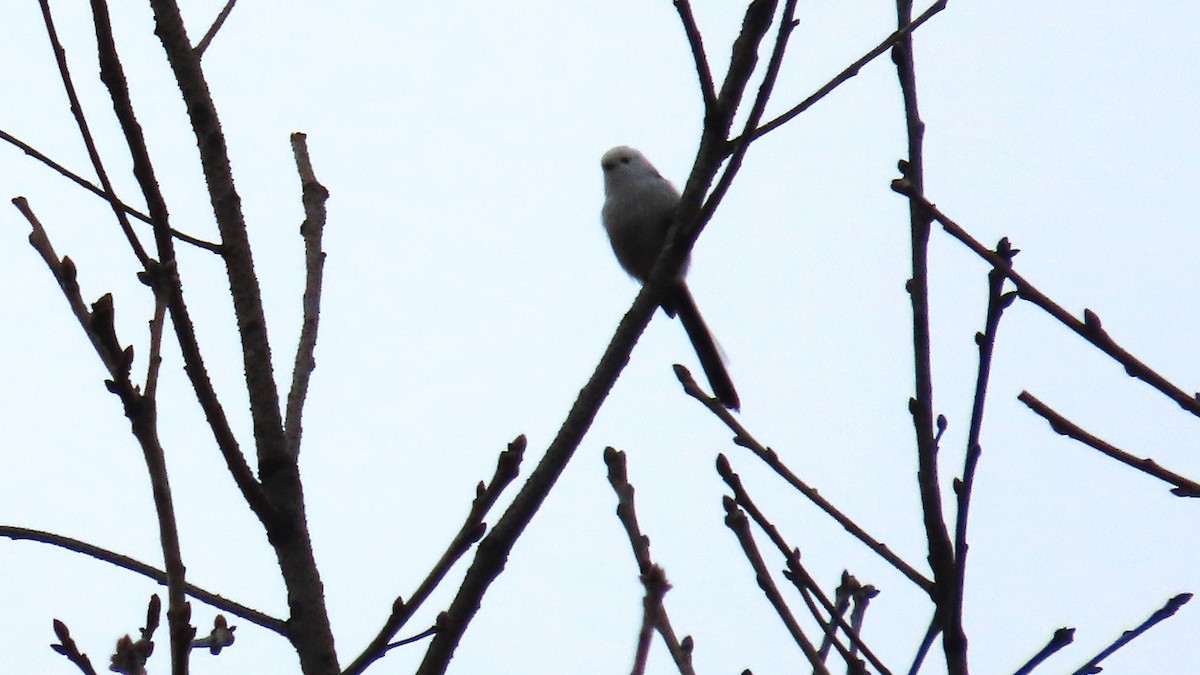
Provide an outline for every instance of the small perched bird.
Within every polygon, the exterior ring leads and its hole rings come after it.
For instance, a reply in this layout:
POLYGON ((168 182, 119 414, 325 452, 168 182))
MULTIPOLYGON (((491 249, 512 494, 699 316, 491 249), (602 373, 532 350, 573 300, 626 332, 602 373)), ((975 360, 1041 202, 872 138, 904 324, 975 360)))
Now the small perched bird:
MULTIPOLYGON (((667 233, 672 223, 680 201, 680 194, 638 150, 625 146, 618 146, 606 152, 601 159, 606 197, 602 210, 602 220, 617 259, 628 273, 642 283, 646 281, 658 256, 665 245, 667 233)), ((697 307, 684 278, 687 270, 686 262, 672 283, 661 306, 670 317, 678 316, 690 339, 716 397, 726 408, 737 410, 740 405, 739 398, 722 360, 720 352, 697 307)))

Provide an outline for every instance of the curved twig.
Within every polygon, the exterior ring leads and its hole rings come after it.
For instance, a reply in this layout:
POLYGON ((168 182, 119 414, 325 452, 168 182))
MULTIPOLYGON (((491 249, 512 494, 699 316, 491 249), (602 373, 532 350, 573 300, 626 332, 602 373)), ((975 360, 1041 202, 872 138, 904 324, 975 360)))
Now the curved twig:
MULTIPOLYGON (((149 578, 161 584, 166 584, 166 572, 130 557, 70 537, 33 529, 0 524, 0 536, 15 540, 35 541, 55 546, 91 557, 149 578)), ((186 594, 211 606, 283 636, 287 634, 286 622, 249 607, 228 599, 190 583, 185 583, 186 594)))

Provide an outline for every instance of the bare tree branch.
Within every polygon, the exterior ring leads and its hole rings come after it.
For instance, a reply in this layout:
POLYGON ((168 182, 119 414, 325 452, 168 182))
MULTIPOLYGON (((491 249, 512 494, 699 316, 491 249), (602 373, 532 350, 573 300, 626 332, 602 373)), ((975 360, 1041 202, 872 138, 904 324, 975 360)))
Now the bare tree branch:
POLYGON ((716 114, 717 99, 713 77, 703 44, 702 37, 693 14, 689 0, 674 0, 674 5, 680 17, 694 60, 706 115, 716 114))
POLYGON ((228 0, 227 2, 199 43, 195 47, 197 58, 201 58, 209 45, 228 17, 234 6, 237 0, 228 0))
POLYGON ((1175 495, 1183 497, 1200 497, 1200 484, 1161 467, 1152 459, 1138 457, 1119 449, 1087 432, 1052 409, 1027 391, 1023 391, 1017 398, 1037 414, 1047 420, 1055 432, 1072 438, 1124 464, 1175 486, 1171 491, 1175 495))
MULTIPOLYGON (((15 540, 26 540, 44 543, 82 554, 144 576, 165 585, 167 575, 161 570, 130 557, 67 536, 21 527, 0 525, 0 536, 15 540)), ((286 635, 286 623, 282 620, 228 599, 190 583, 185 583, 185 591, 188 595, 209 605, 281 635, 286 635)))
POLYGON ((745 514, 736 504, 732 498, 727 497, 722 500, 726 513, 725 523, 735 534, 755 572, 758 584, 813 668, 816 675, 830 675, 816 649, 805 635, 776 587, 751 535, 745 514))
POLYGON ((1014 673, 1014 675, 1027 675, 1050 656, 1068 645, 1073 641, 1075 629, 1071 628, 1060 628, 1054 633, 1049 642, 1014 673))
POLYGON ((935 220, 941 224, 944 230, 994 267, 1001 270, 1017 289, 1021 298, 1034 304, 1119 363, 1131 377, 1142 380, 1165 395, 1189 413, 1200 417, 1200 398, 1185 392, 1139 360, 1119 345, 1103 330, 1098 316, 1090 310, 1085 310, 1083 320, 1077 319, 1043 293, 1009 266, 1009 262, 998 256, 971 236, 962 226, 952 220, 924 197, 911 191, 911 186, 902 179, 893 183, 893 189, 915 201, 935 220))
POLYGON ((342 671, 342 675, 358 675, 387 652, 396 643, 389 643, 444 578, 451 568, 485 533, 486 526, 483 520, 505 488, 517 477, 526 447, 526 438, 523 434, 510 443, 505 451, 500 453, 492 479, 487 483, 480 482, 468 514, 461 528, 434 567, 406 603, 399 597, 394 600, 391 614, 377 635, 358 657, 342 671))
MULTIPOLYGON (((645 602, 643 636, 647 625, 657 629, 661 635, 681 675, 696 675, 691 660, 691 648, 685 648, 677 638, 662 600, 670 585, 666 583, 665 573, 650 557, 650 540, 641 530, 636 514, 634 500, 635 489, 628 481, 626 454, 608 446, 604 452, 604 460, 608 468, 609 481, 618 497, 617 515, 629 539, 639 571, 639 575, 646 589, 645 602)), ((644 668, 645 664, 640 637, 638 657, 634 662, 644 668)))
POLYGON ((861 649, 865 658, 882 674, 890 675, 890 671, 863 642, 857 630, 853 629, 842 617, 845 609, 830 601, 800 561, 799 550, 789 546, 777 529, 764 515, 749 495, 738 474, 734 472, 726 456, 721 453, 716 462, 717 472, 734 493, 734 502, 745 511, 768 536, 788 562, 789 571, 784 573, 799 589, 815 620, 822 626, 825 636, 818 653, 823 661, 829 646, 835 646, 846 662, 851 672, 864 672, 862 664, 835 639, 836 630, 840 629, 846 634, 849 642, 857 649, 861 649), (829 619, 825 620, 810 599, 809 593, 818 600, 829 619))
MULTIPOLYGON (((0 139, 13 145, 28 155, 97 196, 116 206, 132 217, 147 224, 152 224, 150 217, 116 198, 109 199, 102 188, 98 187, 45 155, 36 149, 12 135, 0 129, 0 139)), ((179 240, 210 252, 220 254, 220 249, 219 245, 192 236, 178 230, 172 229, 171 234, 179 240)))
POLYGON ((288 396, 285 420, 285 432, 289 453, 295 456, 299 453, 302 430, 302 414, 312 372, 316 366, 314 356, 318 330, 325 254, 321 242, 326 219, 325 203, 330 192, 315 177, 304 134, 296 133, 291 138, 295 159, 300 176, 305 217, 300 229, 305 245, 306 280, 302 303, 303 309, 302 325, 294 363, 292 383, 288 396))
POLYGON ((898 556, 886 545, 873 537, 797 476, 780 460, 776 452, 760 443, 716 400, 707 396, 684 366, 676 364, 673 369, 683 386, 685 392, 701 402, 734 432, 734 443, 749 450, 807 498, 824 511, 840 525, 923 590, 932 595, 933 583, 898 556))
POLYGON ((1174 615, 1178 609, 1191 600, 1192 593, 1181 593, 1169 599, 1164 606, 1157 610, 1141 624, 1132 630, 1126 631, 1115 641, 1089 661, 1075 671, 1073 675, 1093 675, 1100 672, 1099 664, 1106 658, 1159 623, 1174 615))
POLYGON ((432 641, 417 674, 432 675, 443 673, 490 585, 501 573, 509 552, 543 502, 574 453, 623 368, 633 348, 665 294, 668 283, 676 277, 704 225, 700 217, 700 205, 724 158, 724 148, 738 98, 752 72, 758 45, 768 26, 775 7, 774 0, 754 0, 748 9, 742 31, 734 45, 730 64, 720 97, 721 120, 707 119, 694 166, 681 196, 679 210, 651 274, 620 324, 593 374, 585 384, 551 444, 508 509, 500 517, 489 535, 482 540, 458 593, 447 611, 447 620, 432 641))
POLYGON ((66 58, 65 50, 59 41, 49 6, 49 0, 39 0, 47 32, 53 48, 61 77, 70 102, 70 107, 95 170, 103 188, 105 198, 109 201, 125 235, 140 265, 145 266, 148 257, 118 200, 101 160, 81 105, 72 82, 66 58))
POLYGON ((70 635, 68 627, 60 620, 54 618, 53 627, 59 642, 51 645, 52 649, 65 657, 78 668, 85 675, 97 675, 95 670, 87 656, 79 650, 76 644, 70 635))
MULTIPOLYGON (((782 126, 807 110, 842 84, 857 75, 863 67, 887 51, 935 15, 945 8, 948 0, 938 0, 916 19, 891 34, 875 47, 846 68, 811 95, 789 110, 754 130, 751 135, 751 142, 782 126)), ((741 141, 740 137, 731 141, 731 146, 741 141)))

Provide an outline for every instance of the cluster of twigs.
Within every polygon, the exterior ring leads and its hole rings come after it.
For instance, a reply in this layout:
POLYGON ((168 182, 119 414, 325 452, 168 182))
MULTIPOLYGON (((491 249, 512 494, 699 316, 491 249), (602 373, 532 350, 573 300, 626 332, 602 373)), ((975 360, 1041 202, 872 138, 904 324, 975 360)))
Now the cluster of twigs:
MULTIPOLYGON (((104 0, 91 0, 101 74, 123 134, 147 213, 132 208, 115 193, 94 142, 51 17, 49 0, 40 0, 66 93, 100 185, 94 184, 2 130, 0 137, 109 203, 155 301, 144 380, 133 381, 134 352, 116 336, 112 295, 86 303, 71 258, 59 256, 30 205, 20 197, 13 201, 31 225, 30 241, 46 263, 108 372, 107 388, 120 398, 151 477, 165 570, 61 535, 13 527, 0 527, 0 536, 53 543, 165 583, 172 673, 185 674, 191 649, 206 648, 215 654, 233 643, 233 628, 218 614, 208 636, 196 640, 188 596, 279 634, 292 642, 305 674, 360 673, 395 647, 432 636, 417 673, 442 674, 515 544, 569 463, 663 296, 729 188, 753 142, 797 117, 885 52, 893 55, 904 103, 909 149, 892 188, 909 199, 913 271, 907 287, 912 302, 915 392, 909 404, 915 431, 920 493, 931 575, 918 571, 807 484, 677 366, 683 388, 732 429, 735 443, 745 448, 931 598, 933 618, 908 672, 915 672, 940 634, 949 673, 968 673, 963 607, 969 507, 978 461, 988 381, 1000 319, 1018 297, 1042 309, 1188 411, 1200 416, 1200 403, 1131 355, 1106 333, 1092 311, 1077 320, 1013 270, 1014 248, 1004 239, 992 250, 981 245, 928 201, 924 192, 923 132, 918 104, 912 33, 947 5, 939 0, 914 19, 911 0, 897 0, 897 30, 804 100, 772 120, 763 120, 793 30, 797 0, 750 0, 723 79, 718 87, 689 1, 674 0, 696 66, 705 119, 699 147, 666 248, 551 443, 490 529, 484 521, 503 491, 517 478, 526 445, 520 436, 501 453, 490 481, 480 483, 466 518, 443 555, 407 600, 397 597, 377 635, 343 671, 339 666, 307 527, 299 467, 303 409, 313 368, 321 299, 326 189, 317 181, 302 133, 292 137, 304 211, 305 279, 302 322, 289 391, 282 400, 272 375, 265 317, 245 225, 216 108, 209 94, 200 60, 234 5, 230 0, 201 40, 192 45, 174 0, 150 0, 157 30, 193 126, 220 239, 212 243, 173 228, 126 83, 104 0), (247 505, 258 518, 276 553, 288 594, 289 618, 275 618, 186 582, 163 450, 158 439, 156 385, 168 317, 214 441, 247 505), (978 334, 979 364, 962 474, 953 481, 957 505, 943 505, 938 450, 946 421, 933 413, 927 249, 934 221, 990 264, 985 328, 978 334), (225 262, 243 353, 257 470, 252 468, 209 378, 174 261, 176 240, 212 252, 225 262), (474 551, 460 586, 432 626, 409 638, 395 639, 457 562, 474 551), (734 123, 757 73, 759 85, 735 134, 734 123), (129 218, 151 225, 152 254, 129 218), (770 55, 760 71, 757 57, 764 48, 770 55)), ((800 553, 757 506, 726 455, 720 455, 716 467, 732 494, 724 499, 726 517, 765 595, 816 673, 827 673, 834 651, 851 673, 892 672, 861 636, 864 614, 877 589, 846 574, 831 598, 805 569, 800 553), (796 616, 754 539, 757 526, 785 561, 783 575, 820 631, 810 637, 796 616)), ((670 586, 637 522, 624 454, 609 447, 604 455, 645 593, 633 673, 643 673, 654 633, 660 634, 681 674, 692 674, 692 637, 678 638, 662 602, 670 586)), ((1020 399, 1059 431, 1174 486, 1175 495, 1200 496, 1199 484, 1110 446, 1025 393, 1020 399)), ((155 595, 140 639, 123 638, 111 660, 116 672, 143 673, 160 611, 155 595)), ((1172 613, 1190 597, 1184 593, 1079 670, 1087 673, 1112 651, 1172 613)), ((86 674, 95 670, 59 621, 55 648, 86 674)), ((1019 672, 1027 672, 1072 639, 1064 628, 1019 672)))

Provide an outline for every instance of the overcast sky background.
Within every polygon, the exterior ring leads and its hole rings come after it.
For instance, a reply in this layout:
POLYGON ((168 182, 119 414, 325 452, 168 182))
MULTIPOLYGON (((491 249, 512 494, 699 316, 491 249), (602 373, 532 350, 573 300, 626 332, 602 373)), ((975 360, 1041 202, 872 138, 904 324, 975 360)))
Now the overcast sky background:
MULTIPOLYGON (((306 131, 318 178, 330 189, 324 307, 302 455, 309 519, 343 664, 375 634, 397 594, 408 596, 443 549, 507 441, 526 433, 530 468, 552 437, 637 290, 614 261, 600 226, 600 155, 613 144, 635 145, 680 186, 693 160, 703 114, 689 50, 670 2, 507 3, 240 2, 203 60, 222 117, 267 307, 277 380, 289 382, 303 285, 300 193, 287 134, 306 131)), ((955 2, 916 34, 928 197, 985 243, 1011 237, 1021 273, 1074 313, 1093 308, 1113 337, 1187 392, 1200 388, 1195 302, 1200 132, 1195 116, 1200 90, 1200 5, 1175 1, 1105 9, 1089 2, 955 2)), ((918 569, 926 570, 908 399, 912 392, 907 203, 888 188, 906 144, 896 71, 885 55, 799 119, 752 146, 741 175, 696 247, 689 281, 742 393, 744 425, 810 483, 918 569)), ((452 662, 451 673, 607 673, 629 669, 640 619, 641 589, 600 456, 606 444, 627 450, 642 525, 674 588, 665 601, 677 632, 695 636, 698 672, 772 674, 806 669, 723 522, 714 458, 721 451, 829 591, 845 568, 882 591, 868 610, 864 637, 893 670, 906 670, 932 610, 919 591, 730 442, 730 433, 678 387, 669 364, 697 365, 681 327, 657 315, 572 463, 512 555, 452 662)), ((1076 641, 1042 669, 1069 672, 1177 593, 1200 590, 1198 504, 1172 497, 1165 486, 1059 436, 1015 399, 1024 388, 1109 442, 1200 478, 1199 423, 1034 307, 1018 301, 1002 321, 973 508, 966 616, 975 671, 1011 673, 1061 626, 1077 627, 1076 641)), ((14 208, 0 209, 0 360, 0 522, 65 533, 158 565, 162 560, 143 461, 100 364, 41 260, 25 241, 29 227, 14 208)), ((271 549, 229 478, 168 339, 159 408, 190 582, 280 617, 287 607, 271 549)), ((29 542, 0 542, 1 651, 11 672, 72 672, 50 648, 52 617, 66 621, 80 646, 103 668, 116 638, 141 626, 153 583, 77 555, 29 542)), ((0 147, 0 193, 27 196, 58 250, 76 260, 85 298, 115 293, 118 331, 143 375, 151 302, 107 206, 7 145, 0 147)), ((143 2, 112 5, 119 47, 176 228, 217 238, 186 116, 143 2)), ((943 441, 943 478, 959 475, 986 296, 986 265, 938 230, 930 243, 936 404, 951 423, 943 441)), ((0 127, 91 177, 35 3, 9 3, 0 26, 0 127)), ((895 28, 892 3, 806 2, 768 116, 801 100, 895 28)), ((246 449, 251 442, 224 268, 213 254, 181 246, 179 267, 212 375, 246 449)), ((120 195, 141 204, 97 69, 90 16, 81 3, 56 2, 55 15, 87 113, 120 195)), ((1105 663, 1112 674, 1200 671, 1200 608, 1193 603, 1105 663)), ((218 658, 196 653, 193 673, 296 671, 287 642, 237 619, 237 644, 218 658)), ((718 78, 741 20, 742 2, 697 2, 695 10, 718 78)), ((202 36, 222 2, 183 2, 193 41, 202 36)), ((462 565, 403 635, 425 628, 449 601, 462 565)), ((424 649, 397 649, 370 672, 411 673, 424 649)), ((651 672, 673 672, 664 648, 655 643, 651 672)), ((193 602, 196 623, 210 626, 214 610, 193 602)), ((166 671, 165 649, 151 668, 166 671)))

